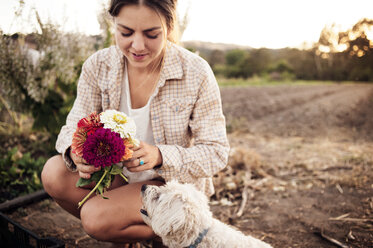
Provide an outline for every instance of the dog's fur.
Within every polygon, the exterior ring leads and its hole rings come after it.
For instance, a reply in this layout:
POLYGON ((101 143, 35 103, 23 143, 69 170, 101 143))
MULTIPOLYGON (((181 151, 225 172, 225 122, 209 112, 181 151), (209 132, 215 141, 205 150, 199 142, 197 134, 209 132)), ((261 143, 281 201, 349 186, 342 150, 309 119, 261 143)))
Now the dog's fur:
POLYGON ((141 211, 144 222, 151 227, 156 234, 161 237, 164 244, 171 248, 187 247, 193 244, 204 230, 208 229, 207 233, 197 247, 200 248, 207 248, 218 247, 223 248, 227 247, 238 248, 270 248, 270 245, 250 236, 245 236, 242 232, 238 231, 214 218, 209 208, 207 197, 190 184, 181 184, 175 181, 172 181, 161 187, 143 185, 141 192, 143 203, 143 208, 141 211))

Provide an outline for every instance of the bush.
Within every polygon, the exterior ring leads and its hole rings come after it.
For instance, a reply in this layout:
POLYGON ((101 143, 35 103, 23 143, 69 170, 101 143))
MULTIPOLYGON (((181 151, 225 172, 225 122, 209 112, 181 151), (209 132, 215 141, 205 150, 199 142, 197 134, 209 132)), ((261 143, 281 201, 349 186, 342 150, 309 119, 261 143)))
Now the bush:
POLYGON ((33 126, 33 130, 48 132, 51 136, 51 142, 55 142, 58 133, 60 129, 65 122, 67 114, 71 108, 76 95, 76 83, 80 74, 82 63, 88 56, 94 52, 94 46, 97 39, 93 37, 89 37, 76 33, 64 33, 55 25, 47 23, 42 23, 36 12, 36 16, 41 32, 24 35, 21 34, 10 36, 0 33, 0 96, 1 104, 9 107, 9 109, 17 113, 32 116, 33 126))
POLYGON ((4 157, 0 158, 0 169, 1 173, 0 186, 0 202, 11 199, 20 195, 24 195, 43 188, 42 187, 40 176, 43 166, 46 162, 46 158, 41 156, 36 159, 31 156, 31 153, 27 152, 28 153, 23 154, 15 147, 8 152, 4 157))

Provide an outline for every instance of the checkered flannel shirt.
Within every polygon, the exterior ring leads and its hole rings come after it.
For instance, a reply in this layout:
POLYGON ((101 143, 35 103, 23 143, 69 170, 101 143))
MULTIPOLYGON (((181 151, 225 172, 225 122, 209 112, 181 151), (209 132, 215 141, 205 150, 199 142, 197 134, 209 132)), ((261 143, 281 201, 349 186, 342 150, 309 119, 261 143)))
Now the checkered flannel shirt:
MULTIPOLYGON (((175 44, 167 43, 165 60, 150 108, 151 121, 155 143, 162 155, 163 163, 161 167, 156 170, 159 175, 167 181, 175 179, 181 182, 194 184, 207 195, 212 195, 214 191, 212 180, 212 176, 225 167, 228 159, 229 146, 226 134, 225 121, 222 111, 220 92, 216 80, 208 63, 198 56, 175 44)), ((77 89, 77 97, 57 140, 56 147, 57 151, 62 153, 67 166, 73 171, 77 170, 68 155, 72 141, 72 137, 79 120, 95 111, 99 113, 108 109, 119 109, 121 92, 121 84, 123 80, 124 57, 118 47, 113 46, 97 52, 87 59, 83 66, 77 89)))

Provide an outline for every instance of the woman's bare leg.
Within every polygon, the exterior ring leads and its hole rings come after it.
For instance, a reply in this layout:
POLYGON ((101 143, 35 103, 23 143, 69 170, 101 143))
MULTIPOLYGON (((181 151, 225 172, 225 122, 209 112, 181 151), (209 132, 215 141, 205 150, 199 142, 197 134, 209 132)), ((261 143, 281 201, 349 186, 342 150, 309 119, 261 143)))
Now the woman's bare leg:
MULTIPOLYGON (((44 188, 49 195, 64 209, 70 213, 80 219, 80 209, 78 209, 78 204, 90 191, 93 186, 89 186, 82 188, 76 187, 76 182, 78 181, 79 177, 78 173, 75 173, 68 170, 63 160, 61 155, 56 155, 48 160, 44 166, 42 173, 42 181, 44 188)), ((124 184, 124 180, 118 176, 114 180, 111 188, 122 186, 124 184)))
POLYGON ((140 194, 142 184, 151 184, 162 185, 163 183, 159 181, 146 181, 146 182, 123 185, 124 181, 120 176, 114 180, 111 189, 104 195, 110 199, 104 199, 100 196, 92 196, 79 210, 77 206, 79 202, 89 193, 90 189, 78 188, 75 185, 79 177, 78 173, 73 173, 67 169, 61 156, 57 155, 49 159, 43 168, 42 177, 43 186, 46 191, 60 206, 73 215, 81 219, 85 231, 91 236, 99 240, 117 243, 125 243, 151 239, 155 237, 153 231, 143 221, 139 211, 142 205, 140 194))
POLYGON ((103 199, 99 196, 96 196, 87 201, 82 207, 81 216, 82 223, 84 228, 89 235, 99 240, 119 243, 136 242, 136 241, 152 239, 155 235, 151 228, 144 223, 140 213, 142 202, 140 194, 142 184, 162 185, 164 182, 156 181, 145 181, 147 182, 135 183, 116 188, 107 192, 106 195, 109 199, 107 200, 103 199))

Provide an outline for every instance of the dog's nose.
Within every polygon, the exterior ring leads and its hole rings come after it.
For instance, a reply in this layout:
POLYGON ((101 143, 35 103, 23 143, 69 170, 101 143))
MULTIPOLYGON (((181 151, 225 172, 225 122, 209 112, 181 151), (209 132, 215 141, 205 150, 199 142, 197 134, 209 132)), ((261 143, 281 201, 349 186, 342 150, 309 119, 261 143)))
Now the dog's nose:
POLYGON ((147 186, 146 184, 143 184, 141 188, 141 191, 144 192, 146 190, 147 186))
POLYGON ((140 209, 140 211, 143 215, 148 216, 148 214, 146 210, 142 209, 140 209))

